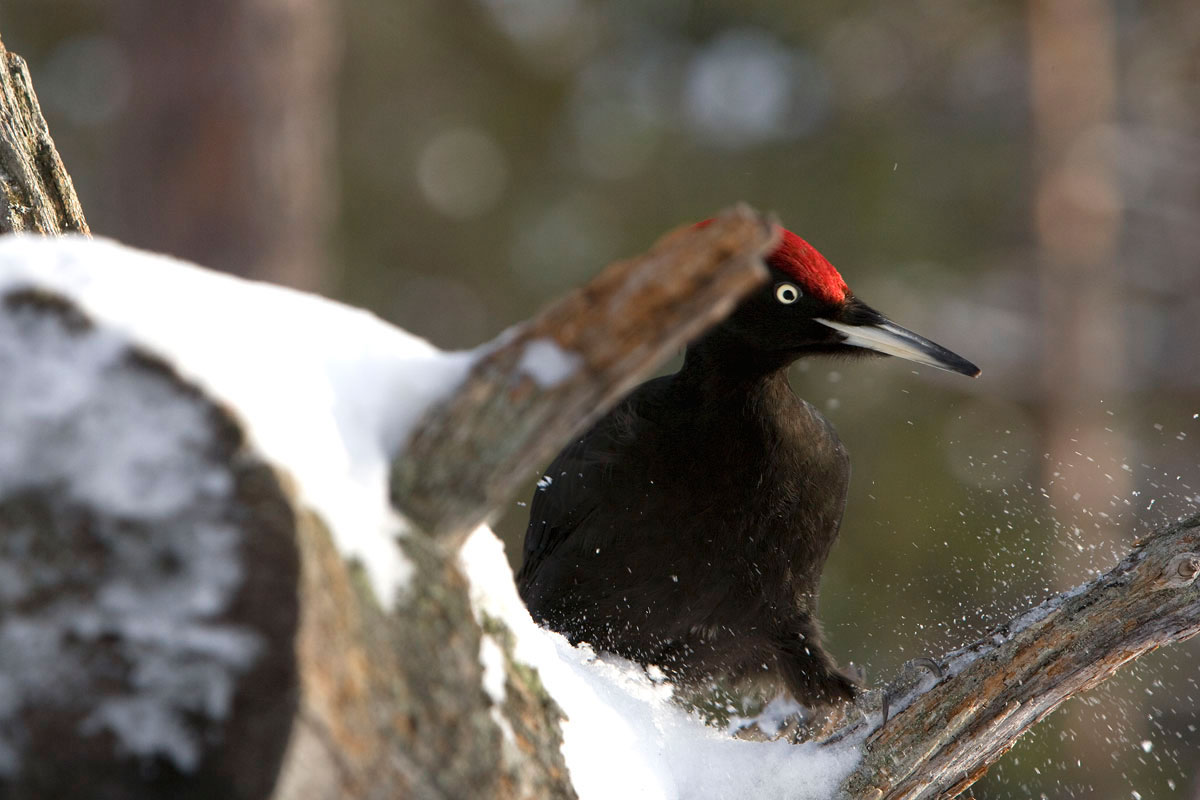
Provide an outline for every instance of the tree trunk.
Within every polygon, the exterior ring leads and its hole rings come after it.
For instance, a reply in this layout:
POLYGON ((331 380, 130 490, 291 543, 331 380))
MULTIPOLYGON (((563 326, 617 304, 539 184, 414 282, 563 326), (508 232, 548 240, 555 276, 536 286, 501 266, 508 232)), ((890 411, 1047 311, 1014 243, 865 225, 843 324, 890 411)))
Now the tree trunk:
MULTIPOLYGON (((1106 513, 1114 497, 1128 497, 1132 473, 1116 468, 1124 462, 1139 463, 1119 418, 1113 416, 1128 384, 1125 329, 1117 248, 1122 224, 1121 188, 1116 173, 1117 140, 1113 131, 1116 95, 1116 25, 1112 0, 1029 0, 1030 67, 1037 173, 1035 216, 1040 265, 1042 401, 1043 481, 1062 532, 1052 553, 1057 588, 1067 588, 1077 575, 1086 574, 1095 553, 1117 553, 1126 548, 1131 535, 1106 513)), ((1116 767, 1100 756, 1107 751, 1104 730, 1086 720, 1086 709, 1075 707, 1064 711, 1074 718, 1067 726, 1076 732, 1064 746, 1070 762, 1090 763, 1097 786, 1117 780, 1116 767)))
POLYGON ((23 231, 46 234, 88 233, 88 228, 71 180, 53 143, 39 105, 24 61, 18 56, 8 52, 0 40, 0 180, 5 206, 0 215, 0 234, 23 231))
POLYGON ((341 36, 335 4, 327 0, 206 0, 202 2, 162 2, 158 0, 127 0, 104 8, 132 67, 129 105, 121 116, 106 182, 110 196, 105 220, 95 219, 97 229, 133 244, 168 253, 229 272, 309 290, 329 285, 327 255, 329 225, 335 209, 334 148, 336 84, 341 36))

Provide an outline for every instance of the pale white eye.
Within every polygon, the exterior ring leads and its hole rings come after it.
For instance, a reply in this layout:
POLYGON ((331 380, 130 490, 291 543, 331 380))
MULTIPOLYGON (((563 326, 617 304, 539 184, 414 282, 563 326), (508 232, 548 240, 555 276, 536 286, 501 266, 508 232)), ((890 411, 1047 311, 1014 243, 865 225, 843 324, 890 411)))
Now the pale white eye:
POLYGON ((787 304, 791 304, 795 302, 800 298, 802 293, 798 287, 793 284, 784 282, 777 285, 775 289, 775 294, 776 298, 780 303, 787 304))

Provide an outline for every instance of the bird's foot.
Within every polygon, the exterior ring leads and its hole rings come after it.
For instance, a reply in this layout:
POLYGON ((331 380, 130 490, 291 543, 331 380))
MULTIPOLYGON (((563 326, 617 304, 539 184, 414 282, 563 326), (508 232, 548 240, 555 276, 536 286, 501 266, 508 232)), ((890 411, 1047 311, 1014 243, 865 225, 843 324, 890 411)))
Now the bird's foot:
POLYGON ((909 666, 925 669, 939 679, 945 676, 945 670, 938 662, 931 658, 927 657, 921 657, 908 662, 909 666))
POLYGON ((752 715, 730 718, 730 730, 735 738, 754 741, 769 741, 781 739, 791 741, 796 737, 797 733, 813 716, 811 711, 796 701, 786 692, 775 697, 755 711, 752 715))
POLYGON ((844 671, 831 666, 822 676, 814 677, 813 686, 817 702, 829 705, 836 704, 840 702, 851 702, 858 698, 862 691, 861 683, 858 670, 852 667, 844 671))
POLYGON ((843 671, 847 677, 860 686, 865 685, 867 681, 867 675, 865 666, 851 662, 843 671))

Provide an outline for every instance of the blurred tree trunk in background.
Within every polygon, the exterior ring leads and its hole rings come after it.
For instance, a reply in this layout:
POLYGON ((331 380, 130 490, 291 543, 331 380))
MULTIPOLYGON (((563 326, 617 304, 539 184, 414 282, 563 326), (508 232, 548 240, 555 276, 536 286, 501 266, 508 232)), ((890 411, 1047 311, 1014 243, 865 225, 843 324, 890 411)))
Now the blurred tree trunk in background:
MULTIPOLYGON (((1115 467, 1134 458, 1111 407, 1125 395, 1127 337, 1119 300, 1121 280, 1116 257, 1122 222, 1121 192, 1117 176, 1114 109, 1116 97, 1115 21, 1111 0, 1030 0, 1029 9, 1031 80, 1036 181, 1033 202, 1040 271, 1043 420, 1044 483, 1060 530, 1052 554, 1055 583, 1061 590, 1078 583, 1089 570, 1112 563, 1112 555, 1127 550, 1126 536, 1111 514, 1114 496, 1127 497, 1130 487, 1129 474, 1115 467)), ((1078 704, 1068 704, 1061 724, 1072 733, 1072 755, 1095 770, 1111 769, 1104 730, 1083 720, 1078 704)), ((1096 775, 1094 786, 1110 782, 1096 775)))
POLYGON ((340 27, 330 0, 213 0, 184 3, 136 0, 108 6, 114 30, 131 63, 130 101, 115 133, 115 157, 108 165, 108 195, 118 207, 117 229, 101 231, 141 246, 174 254, 209 266, 306 289, 317 289, 328 283, 325 251, 336 192, 334 173, 335 76, 340 54, 340 27))

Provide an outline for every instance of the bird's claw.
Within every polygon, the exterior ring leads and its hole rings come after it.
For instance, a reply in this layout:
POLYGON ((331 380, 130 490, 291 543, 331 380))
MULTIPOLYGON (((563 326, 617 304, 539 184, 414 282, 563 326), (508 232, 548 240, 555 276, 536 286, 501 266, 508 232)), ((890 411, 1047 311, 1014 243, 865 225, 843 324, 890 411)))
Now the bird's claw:
POLYGON ((859 664, 851 663, 843 669, 843 673, 855 683, 860 685, 866 683, 867 677, 865 666, 859 664))
MULTIPOLYGON (((913 659, 906 663, 905 668, 912 667, 926 670, 939 680, 945 677, 946 671, 936 660, 926 657, 913 659)), ((882 720, 879 727, 885 726, 888 720, 892 695, 889 689, 885 687, 881 703, 882 720)))
POLYGON ((924 669, 933 674, 936 678, 940 679, 945 676, 945 670, 934 659, 926 657, 920 657, 909 662, 910 665, 916 667, 924 669))

